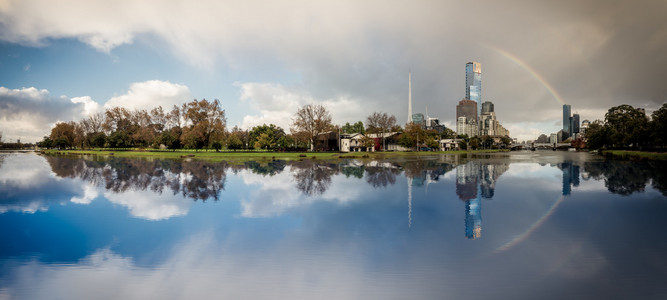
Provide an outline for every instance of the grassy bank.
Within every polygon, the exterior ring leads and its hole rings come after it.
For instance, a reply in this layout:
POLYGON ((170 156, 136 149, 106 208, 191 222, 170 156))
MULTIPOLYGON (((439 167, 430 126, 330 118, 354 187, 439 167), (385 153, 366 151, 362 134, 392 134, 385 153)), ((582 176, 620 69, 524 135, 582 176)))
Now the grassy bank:
POLYGON ((154 151, 142 150, 118 151, 76 150, 46 150, 45 153, 52 154, 89 155, 123 157, 143 158, 176 159, 190 158, 201 159, 211 161, 226 161, 232 163, 250 161, 279 160, 299 160, 308 159, 331 160, 346 158, 373 159, 395 158, 402 157, 406 158, 413 157, 447 154, 482 153, 501 152, 502 150, 449 151, 439 152, 365 152, 349 153, 327 152, 240 152, 190 151, 189 150, 177 151, 154 151))
POLYGON ((626 159, 645 160, 658 160, 667 161, 667 153, 649 152, 636 151, 622 150, 605 150, 600 152, 602 155, 609 156, 616 158, 626 159))

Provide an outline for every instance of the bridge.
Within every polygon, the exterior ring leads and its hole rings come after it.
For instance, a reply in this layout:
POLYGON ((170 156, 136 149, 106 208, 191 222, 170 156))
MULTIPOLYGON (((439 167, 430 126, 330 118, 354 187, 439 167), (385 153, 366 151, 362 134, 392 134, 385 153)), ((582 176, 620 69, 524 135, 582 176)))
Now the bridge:
POLYGON ((530 144, 513 144, 509 147, 513 150, 552 150, 557 149, 562 150, 566 150, 571 147, 571 143, 558 143, 554 144, 550 143, 532 143, 530 144))

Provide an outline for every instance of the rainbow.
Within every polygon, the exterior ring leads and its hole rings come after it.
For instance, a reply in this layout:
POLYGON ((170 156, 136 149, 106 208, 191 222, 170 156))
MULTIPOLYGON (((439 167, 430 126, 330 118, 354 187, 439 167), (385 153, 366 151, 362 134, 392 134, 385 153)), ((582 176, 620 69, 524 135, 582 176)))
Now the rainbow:
POLYGON ((528 72, 543 85, 556 100, 562 105, 566 104, 565 103, 555 89, 537 72, 528 64, 517 57, 501 49, 494 47, 489 47, 494 50, 503 56, 509 59, 521 67, 528 72))
POLYGON ((497 253, 505 251, 524 241, 536 230, 554 213, 557 208, 564 200, 565 196, 561 196, 558 200, 554 202, 550 208, 548 209, 546 213, 530 226, 529 228, 519 235, 515 237, 510 241, 501 246, 494 251, 494 253, 497 253))

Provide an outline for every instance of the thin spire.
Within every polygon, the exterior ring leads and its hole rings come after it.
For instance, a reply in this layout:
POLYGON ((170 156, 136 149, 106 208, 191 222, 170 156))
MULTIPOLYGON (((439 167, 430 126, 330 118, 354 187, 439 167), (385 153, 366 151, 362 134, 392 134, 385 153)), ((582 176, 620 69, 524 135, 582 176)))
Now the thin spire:
POLYGON ((412 123, 413 122, 412 117, 412 105, 411 86, 411 71, 409 71, 409 94, 408 113, 408 123, 412 123))

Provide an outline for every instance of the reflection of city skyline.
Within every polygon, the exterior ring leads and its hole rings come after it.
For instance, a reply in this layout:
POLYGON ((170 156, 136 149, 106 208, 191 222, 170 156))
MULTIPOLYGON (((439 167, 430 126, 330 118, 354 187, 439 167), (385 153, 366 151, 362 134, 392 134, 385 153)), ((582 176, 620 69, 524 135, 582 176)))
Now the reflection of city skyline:
POLYGON ((571 194, 571 190, 573 186, 578 187, 580 183, 580 166, 574 163, 570 160, 566 160, 556 166, 563 172, 562 177, 562 195, 567 196, 571 194))
POLYGON ((500 164, 482 163, 473 160, 456 167, 456 193, 460 200, 465 201, 465 234, 467 239, 476 239, 481 237, 482 223, 481 207, 482 203, 481 199, 492 199, 494 192, 497 179, 509 168, 509 164, 500 164))

